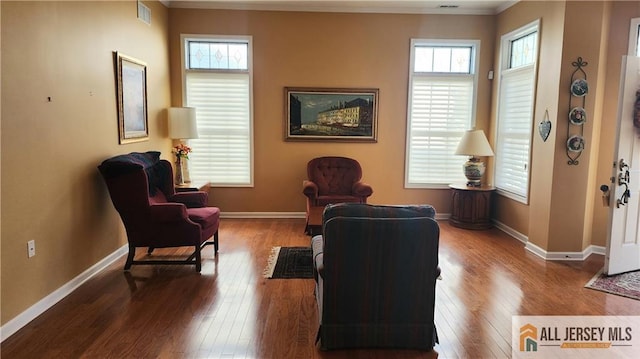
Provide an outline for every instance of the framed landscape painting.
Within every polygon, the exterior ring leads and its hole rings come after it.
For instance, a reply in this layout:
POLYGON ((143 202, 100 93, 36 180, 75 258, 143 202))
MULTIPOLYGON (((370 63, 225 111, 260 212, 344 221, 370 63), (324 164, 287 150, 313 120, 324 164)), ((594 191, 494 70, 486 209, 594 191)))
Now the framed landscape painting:
POLYGON ((292 141, 338 141, 361 142, 377 142, 377 132, 378 89, 362 88, 319 88, 297 87, 285 87, 285 140, 292 141))
POLYGON ((115 65, 116 69, 116 82, 118 114, 119 143, 122 144, 148 140, 147 92, 147 77, 146 64, 133 58, 114 52, 115 65))

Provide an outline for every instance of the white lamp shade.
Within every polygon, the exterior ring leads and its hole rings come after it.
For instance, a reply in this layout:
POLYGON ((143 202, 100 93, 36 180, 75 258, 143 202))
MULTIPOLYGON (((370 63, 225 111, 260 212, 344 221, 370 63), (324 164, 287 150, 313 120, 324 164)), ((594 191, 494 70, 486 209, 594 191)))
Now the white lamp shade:
POLYGON ((484 133, 482 130, 467 130, 460 141, 456 150, 454 154, 457 155, 480 156, 493 156, 494 154, 484 133))
POLYGON ((168 111, 169 137, 175 139, 189 139, 198 138, 196 115, 196 109, 189 107, 170 107, 168 111))

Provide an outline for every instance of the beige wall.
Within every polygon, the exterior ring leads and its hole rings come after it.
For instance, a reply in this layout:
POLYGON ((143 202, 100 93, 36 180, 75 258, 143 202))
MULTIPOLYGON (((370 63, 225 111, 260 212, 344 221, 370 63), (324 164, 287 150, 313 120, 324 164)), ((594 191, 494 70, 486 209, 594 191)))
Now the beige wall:
MULTIPOLYGON (((609 181, 615 133, 615 114, 621 55, 627 50, 629 19, 640 16, 640 3, 636 2, 562 1, 552 2, 524 1, 517 4, 497 16, 496 42, 504 34, 538 18, 541 22, 540 56, 533 137, 530 200, 528 206, 498 195, 495 219, 526 235, 531 243, 549 252, 579 252, 591 245, 605 246, 606 240, 608 211, 601 204, 599 186, 609 181), (566 147, 571 75, 575 68, 570 64, 580 56, 589 63, 586 67, 590 90, 586 100, 587 122, 584 126, 586 149, 580 157, 578 166, 567 166, 566 147), (548 109, 553 126, 552 133, 546 143, 542 141, 537 132, 537 126, 548 109), (573 26, 577 23, 588 23, 589 26, 573 26)), ((571 127, 571 134, 579 133, 571 127)), ((496 112, 494 101, 492 116, 496 112)))
POLYGON ((168 10, 160 3, 147 3, 152 9, 152 25, 148 26, 136 18, 136 2, 15 2, 1 1, 1 36, 2 108, 1 130, 2 182, 1 277, 2 325, 10 320, 126 243, 122 227, 95 166, 114 154, 159 149, 167 154, 170 148, 163 111, 170 104, 168 48, 168 10), (146 62, 148 66, 148 104, 150 141, 119 146, 118 139, 113 57, 114 50, 146 62), (27 240, 36 240, 36 257, 27 258, 27 240))
POLYGON ((555 157, 553 169, 553 182, 549 229, 547 236, 548 246, 544 248, 550 251, 580 251, 584 249, 583 239, 591 234, 590 224, 585 215, 588 208, 592 208, 592 202, 596 193, 590 178, 594 174, 590 169, 597 165, 597 157, 593 156, 593 149, 597 148, 599 135, 596 131, 600 126, 593 126, 601 121, 601 114, 596 111, 596 105, 602 96, 601 85, 603 81, 601 74, 600 53, 607 47, 602 38, 603 25, 606 3, 597 1, 589 2, 568 1, 565 16, 559 93, 558 122, 555 157), (589 114, 588 121, 582 126, 586 145, 579 159, 579 165, 567 165, 566 142, 569 134, 581 133, 575 126, 567 126, 569 112, 572 106, 582 105, 582 102, 575 98, 570 102, 569 88, 572 80, 571 76, 576 68, 570 65, 580 57, 589 64, 584 68, 589 84, 589 93, 585 98, 585 111, 589 114), (574 26, 577 21, 583 21, 592 25, 581 29, 574 26))
MULTIPOLYGON (((619 88, 622 56, 627 54, 630 19, 640 17, 640 2, 631 1, 629 2, 614 2, 610 10, 611 16, 608 29, 606 59, 604 91, 605 94, 602 107, 600 143, 598 157, 599 158, 595 183, 598 187, 602 184, 609 184, 609 178, 612 174, 612 167, 616 136, 616 126, 618 106, 619 88)), ((605 246, 608 228, 608 216, 609 208, 599 205, 600 198, 596 199, 593 211, 593 231, 592 240, 593 244, 605 246)), ((596 196, 600 197, 600 192, 596 191, 596 196)))
POLYGON ((450 213, 450 194, 448 190, 404 189, 404 171, 410 38, 481 39, 477 116, 478 128, 489 129, 490 81, 486 78, 493 59, 494 16, 452 16, 316 13, 252 11, 227 11, 172 9, 170 13, 170 32, 172 104, 181 105, 180 34, 253 35, 254 64, 255 188, 212 188, 211 201, 225 212, 304 212, 305 199, 301 192, 302 180, 306 178, 306 163, 313 157, 325 155, 342 155, 356 158, 363 166, 363 178, 374 187, 374 193, 369 202, 391 204, 430 203, 441 213, 450 213), (379 120, 378 143, 287 142, 283 140, 284 86, 337 87, 368 87, 380 89, 378 122, 379 120))
MULTIPOLYGON (((558 110, 558 86, 561 67, 560 59, 563 43, 562 39, 565 8, 565 2, 528 2, 516 4, 497 16, 495 59, 495 68, 499 69, 500 40, 502 36, 536 20, 540 20, 540 51, 539 55, 537 85, 535 97, 533 136, 532 140, 529 203, 525 204, 498 195, 495 202, 496 210, 495 218, 502 223, 527 236, 539 246, 546 247, 545 241, 549 230, 549 219, 551 204, 551 189, 553 185, 553 172, 555 144, 558 140, 556 134, 560 123, 556 114, 558 110), (552 123, 552 132, 545 143, 538 134, 537 125, 544 117, 546 110, 549 114, 549 118, 552 123)), ((492 101, 492 119, 496 119, 497 101, 492 101)), ((493 89, 493 99, 498 98, 497 80, 493 89)))

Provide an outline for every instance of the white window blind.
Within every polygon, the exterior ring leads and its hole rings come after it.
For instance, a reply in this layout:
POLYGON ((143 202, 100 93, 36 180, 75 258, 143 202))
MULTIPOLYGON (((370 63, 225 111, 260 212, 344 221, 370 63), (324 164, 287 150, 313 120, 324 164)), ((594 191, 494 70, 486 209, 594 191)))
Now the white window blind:
POLYGON ((509 197, 524 203, 528 203, 528 195, 530 172, 530 159, 533 116, 538 39, 537 34, 539 22, 535 22, 502 37, 501 54, 501 68, 498 101, 495 165, 495 185, 499 192, 509 197))
POLYGON ((464 132, 471 127, 474 92, 474 76, 469 74, 461 75, 416 75, 412 77, 409 120, 407 179, 407 187, 416 187, 420 184, 446 184, 465 181, 462 169, 466 157, 453 155, 464 132))
POLYGON ((534 65, 503 72, 500 93, 499 118, 502 119, 498 124, 497 148, 496 153, 496 187, 522 197, 527 198, 529 175, 530 145, 533 111, 534 65))
POLYGON ((182 35, 183 47, 182 57, 184 66, 184 106, 195 107, 198 127, 199 138, 190 140, 189 144, 193 150, 189 156, 190 175, 192 179, 209 182, 214 186, 229 186, 248 187, 253 186, 253 122, 252 99, 252 48, 250 36, 182 35))
POLYGON ((199 138, 189 141, 194 150, 190 155, 190 174, 193 179, 202 179, 210 182, 214 185, 251 185, 251 157, 252 140, 250 100, 250 75, 245 73, 194 72, 186 72, 186 92, 187 106, 196 108, 199 138))

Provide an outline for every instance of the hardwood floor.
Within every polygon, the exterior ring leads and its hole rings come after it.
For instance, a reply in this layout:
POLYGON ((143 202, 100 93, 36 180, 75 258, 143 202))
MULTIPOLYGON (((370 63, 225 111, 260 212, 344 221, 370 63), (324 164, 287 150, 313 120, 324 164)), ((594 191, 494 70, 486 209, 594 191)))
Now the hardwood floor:
MULTIPOLYGON (((134 266, 130 272, 123 272, 124 257, 93 278, 59 303, 2 343, 1 354, 3 358, 437 358, 503 358, 511 356, 511 315, 628 315, 640 313, 640 302, 584 288, 584 284, 603 266, 603 256, 593 255, 583 262, 547 262, 526 251, 523 244, 496 229, 481 231, 461 230, 441 220, 440 263, 443 279, 437 283, 436 302, 436 322, 440 343, 433 352, 376 350, 319 351, 314 343, 317 329, 317 310, 313 294, 314 282, 308 279, 278 280, 263 279, 262 273, 272 246, 307 246, 310 238, 303 233, 304 219, 222 219, 219 255, 213 259, 213 247, 204 249, 202 273, 198 275, 192 266, 134 266)), ((158 250, 153 255, 173 255, 175 250, 158 250)))

